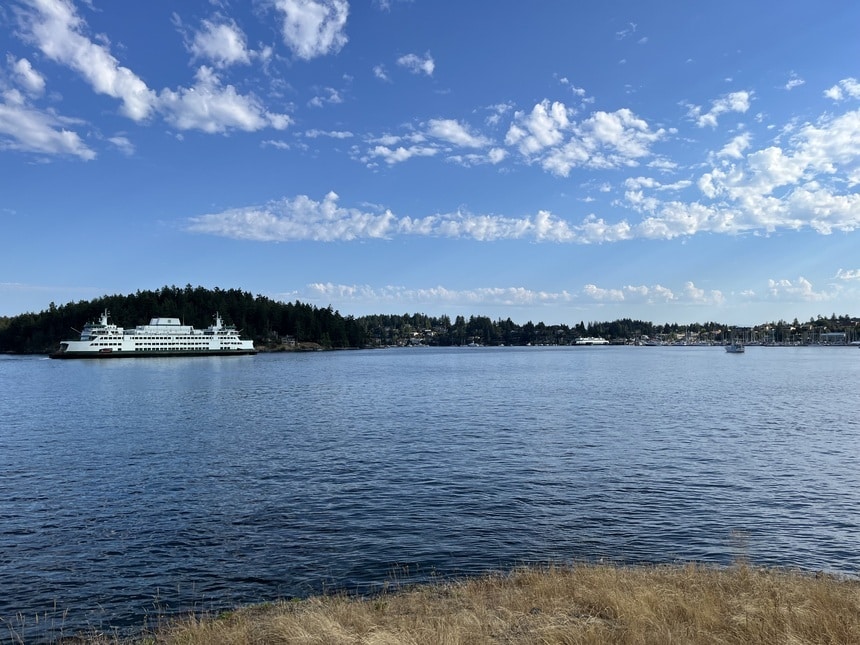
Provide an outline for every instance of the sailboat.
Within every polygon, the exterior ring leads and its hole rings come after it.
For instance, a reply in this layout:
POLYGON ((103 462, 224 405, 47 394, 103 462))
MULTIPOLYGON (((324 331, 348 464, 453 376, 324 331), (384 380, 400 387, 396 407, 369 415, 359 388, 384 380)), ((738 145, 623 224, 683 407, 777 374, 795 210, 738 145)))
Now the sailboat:
POLYGON ((734 339, 734 333, 732 335, 730 343, 726 347, 726 353, 732 353, 737 354, 745 352, 745 348, 742 342, 739 342, 734 339))

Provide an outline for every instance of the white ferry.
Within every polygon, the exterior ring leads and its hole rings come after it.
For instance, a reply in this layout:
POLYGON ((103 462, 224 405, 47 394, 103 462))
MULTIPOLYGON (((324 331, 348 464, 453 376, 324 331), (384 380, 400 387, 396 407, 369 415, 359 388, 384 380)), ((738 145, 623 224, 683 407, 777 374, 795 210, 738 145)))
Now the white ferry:
POLYGON ((609 345, 609 341, 603 338, 597 337, 579 337, 575 339, 573 344, 577 346, 609 345))
POLYGON ((179 318, 164 317, 152 318, 148 325, 140 325, 128 330, 108 322, 109 312, 105 310, 98 322, 86 323, 78 340, 65 340, 61 342, 59 350, 51 354, 51 358, 117 358, 122 357, 248 355, 257 353, 251 340, 243 340, 234 326, 225 326, 220 316, 216 313, 214 323, 203 331, 181 323, 179 318))

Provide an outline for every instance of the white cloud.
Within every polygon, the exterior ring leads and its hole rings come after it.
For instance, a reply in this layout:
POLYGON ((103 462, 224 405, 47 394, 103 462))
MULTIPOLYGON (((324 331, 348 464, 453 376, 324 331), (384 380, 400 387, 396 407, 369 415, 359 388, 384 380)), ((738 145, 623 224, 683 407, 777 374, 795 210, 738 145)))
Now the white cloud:
MULTIPOLYGON (((366 163, 371 163, 373 159, 380 158, 390 165, 401 163, 416 157, 432 157, 448 151, 449 147, 442 144, 450 144, 462 148, 485 148, 491 145, 491 140, 485 136, 473 133, 469 126, 453 119, 433 119, 428 122, 424 131, 415 131, 406 136, 386 135, 371 140, 375 145, 359 158, 366 163), (405 142, 412 144, 407 146, 400 145, 405 142)), ((507 156, 505 149, 493 148, 486 153, 448 156, 448 160, 467 166, 489 163, 497 164, 507 156)))
MULTIPOLYGON (((572 119, 576 111, 557 101, 544 100, 535 105, 529 113, 516 111, 505 136, 505 144, 519 152, 530 163, 536 163, 549 172, 566 178, 574 167, 582 167, 603 169, 637 166, 641 159, 651 155, 651 145, 667 136, 667 131, 663 129, 652 131, 645 121, 626 108, 610 112, 596 112, 578 123, 572 119)), ((382 157, 390 164, 402 162, 417 156, 431 156, 440 152, 437 141, 442 140, 461 147, 480 148, 491 146, 492 139, 476 132, 468 125, 454 119, 433 119, 428 123, 425 131, 412 134, 414 146, 408 147, 398 145, 402 138, 391 135, 375 139, 375 143, 381 144, 369 151, 362 159, 366 162, 374 157, 382 157)), ((509 155, 504 149, 496 147, 485 156, 459 155, 447 159, 466 165, 489 162, 497 163, 509 155)), ((489 125, 494 126, 510 106, 504 105, 491 108, 495 113, 487 120, 489 125)), ((664 160, 655 159, 652 166, 671 170, 676 166, 664 160)))
POLYGON ((422 58, 415 54, 407 54, 397 59, 397 64, 408 69, 411 73, 416 74, 424 73, 428 76, 432 76, 435 69, 435 63, 429 52, 422 58))
MULTIPOLYGON (((726 234, 808 228, 822 234, 860 229, 860 193, 850 191, 860 160, 860 110, 795 127, 784 144, 750 151, 750 137, 745 133, 736 137, 716 155, 722 163, 695 178, 680 178, 670 183, 640 174, 624 180, 624 198, 612 204, 639 214, 642 219, 613 221, 600 214, 591 214, 576 222, 539 208, 534 215, 517 218, 461 212, 414 217, 390 215, 387 228, 373 229, 384 236, 419 235, 481 240, 522 239, 543 242, 595 244, 637 239, 671 239, 703 233, 726 234), (695 184, 701 193, 698 200, 680 199, 695 184)), ((542 153, 535 155, 548 167, 548 159, 574 141, 585 151, 581 164, 599 167, 631 165, 639 156, 648 154, 650 144, 665 134, 662 130, 654 132, 627 109, 612 113, 597 113, 579 123, 567 121, 564 105, 555 109, 544 101, 530 115, 520 114, 515 124, 523 134, 512 142, 542 153), (534 137, 534 144, 523 144, 524 137, 534 137), (552 142, 548 152, 541 147, 552 142)), ((362 159, 368 164, 380 159, 391 165, 418 156, 440 155, 443 149, 430 139, 439 138, 465 146, 486 143, 460 121, 439 119, 430 123, 426 132, 414 131, 404 137, 389 135, 379 138, 362 159)), ((295 230, 288 212, 277 215, 278 227, 259 213, 270 214, 271 209, 248 209, 202 217, 198 224, 207 223, 207 233, 234 236, 235 213, 249 213, 248 225, 264 224, 253 239, 293 239, 286 233, 295 230)), ((448 157, 452 161, 467 165, 503 160, 505 151, 496 147, 486 153, 448 157)), ((307 233, 307 239, 339 239, 341 225, 327 220, 316 223, 321 229, 331 226, 336 230, 307 233)), ((598 189, 612 190, 605 182, 598 189)))
POLYGON ((633 238, 633 232, 628 222, 623 220, 615 223, 610 223, 592 214, 585 218, 580 225, 571 227, 571 233, 558 241, 571 241, 585 243, 593 243, 616 242, 633 238))
POLYGON ((384 65, 376 65, 373 69, 373 73, 376 78, 383 81, 388 82, 391 80, 384 65))
POLYGON ((835 277, 838 279, 848 281, 860 281, 860 269, 850 270, 844 270, 840 268, 837 272, 835 277))
POLYGON ((616 32, 616 39, 622 40, 636 33, 637 28, 637 24, 630 22, 625 28, 616 32))
POLYGON ((592 284, 587 284, 582 288, 582 293, 589 299, 601 302, 609 301, 616 302, 621 302, 625 300, 623 291, 618 289, 604 289, 592 284))
POLYGON ((632 304, 661 304, 668 303, 698 305, 722 305, 725 301, 723 294, 717 290, 707 291, 697 287, 693 282, 687 281, 678 294, 671 289, 661 285, 626 285, 620 288, 605 288, 592 284, 585 285, 581 292, 584 298, 597 302, 608 302, 632 304))
POLYGON ((93 160, 97 154, 88 147, 77 133, 66 127, 72 124, 79 124, 79 122, 61 117, 51 112, 38 110, 26 104, 23 96, 16 89, 4 92, 0 106, 0 149, 51 155, 70 155, 86 160, 93 160))
POLYGON ((428 123, 427 135, 447 141, 458 146, 472 148, 479 148, 487 146, 490 143, 488 139, 480 135, 476 135, 470 132, 468 127, 453 119, 435 119, 428 123))
POLYGON ((165 89, 159 99, 159 106, 168 121, 180 130, 197 129, 210 133, 219 133, 234 128, 247 131, 254 131, 267 127, 281 130, 289 126, 292 119, 286 115, 267 112, 258 99, 252 96, 239 94, 232 85, 222 86, 218 77, 210 68, 203 66, 198 69, 195 85, 191 88, 181 88, 176 91, 165 89))
POLYGON ((673 239, 678 237, 694 235, 701 232, 733 233, 739 230, 733 225, 737 216, 736 211, 701 204, 697 202, 689 203, 677 201, 657 202, 649 207, 653 214, 648 216, 633 227, 633 237, 649 239, 673 239))
MULTIPOLYGON (((84 35, 86 24, 75 12, 74 6, 67 0, 29 0, 33 11, 22 13, 22 34, 39 48, 45 56, 76 71, 89 82, 94 91, 121 100, 123 114, 137 122, 145 121, 158 112, 177 129, 199 129, 213 134, 236 128, 249 131, 270 127, 283 130, 292 122, 289 116, 268 111, 254 95, 240 95, 232 85, 222 86, 219 77, 208 66, 201 66, 196 73, 195 85, 189 88, 165 89, 160 93, 153 91, 129 69, 120 65, 110 52, 107 45, 97 44, 84 35)), ((223 48, 220 55, 223 63, 230 57, 223 48)), ((212 40, 204 40, 208 45, 212 45, 212 40)), ((214 49, 206 51, 214 55, 214 49)))
POLYGON ((398 232, 402 234, 472 239, 485 242, 506 239, 519 239, 527 237, 532 239, 549 241, 567 237, 569 233, 565 222, 553 218, 549 220, 542 211, 534 218, 511 218, 489 215, 478 215, 459 211, 452 214, 441 214, 418 219, 413 219, 407 216, 398 221, 398 232))
POLYGON ((24 58, 16 60, 13 56, 7 54, 7 61, 14 74, 14 78, 23 89, 31 96, 36 97, 40 96, 44 93, 46 84, 43 76, 33 68, 30 62, 24 58))
POLYGON ((569 86, 570 90, 572 94, 583 99, 583 101, 587 101, 586 96, 586 90, 571 84, 570 80, 566 77, 559 78, 559 83, 565 86, 569 86))
POLYGON ((386 134, 371 140, 371 142, 376 144, 381 145, 388 147, 392 147, 397 145, 405 139, 396 135, 390 134, 386 134))
POLYGON ((127 156, 130 156, 134 154, 135 148, 132 142, 125 136, 118 135, 107 139, 112 144, 121 152, 127 156))
POLYGON ((217 67, 221 68, 236 64, 249 64, 251 58, 247 48, 245 36, 241 29, 232 21, 221 19, 216 20, 204 20, 201 29, 195 33, 190 48, 196 58, 210 61, 217 67))
POLYGON ((536 291, 521 287, 489 287, 460 290, 455 290, 440 286, 425 288, 410 288, 394 285, 375 287, 368 285, 346 285, 329 283, 310 283, 307 287, 309 299, 329 302, 333 300, 339 303, 377 303, 402 306, 434 304, 452 306, 517 306, 555 304, 574 301, 574 296, 566 291, 554 292, 536 291))
POLYGON ((564 133, 569 126, 574 111, 568 109, 563 103, 557 102, 551 103, 546 99, 533 107, 532 112, 527 115, 523 112, 515 112, 514 117, 514 122, 509 129, 505 141, 508 145, 517 146, 521 154, 528 156, 536 154, 549 147, 559 144, 564 137, 564 133))
POLYGON ((260 208, 241 208, 192 218, 188 230, 195 232, 215 234, 236 239, 271 241, 313 240, 318 241, 352 240, 362 238, 385 238, 392 232, 394 216, 388 211, 373 213, 338 206, 338 195, 330 191, 320 203, 305 196, 270 203, 260 208))
POLYGON ((283 14, 282 34, 285 44, 301 59, 308 60, 340 51, 348 40, 345 30, 350 4, 345 0, 275 0, 274 7, 283 14))
POLYGON ((26 32, 43 54, 52 60, 67 65, 82 75, 91 85, 95 91, 122 100, 122 110, 125 115, 136 121, 144 120, 152 114, 156 100, 156 94, 129 69, 120 65, 105 46, 94 43, 82 34, 86 23, 76 15, 74 6, 67 0, 31 0, 31 5, 36 11, 22 16, 26 26, 26 32))
POLYGON ((504 239, 518 238, 522 236, 531 223, 525 220, 458 212, 453 214, 433 215, 420 219, 405 217, 398 222, 398 231, 407 235, 429 235, 456 238, 469 238, 485 242, 504 239))
POLYGON ((325 137, 337 139, 346 139, 351 138, 354 136, 352 132, 346 131, 325 131, 313 129, 304 133, 304 137, 311 138, 325 137))
POLYGON ((812 283, 801 275, 797 280, 793 281, 786 279, 772 279, 768 280, 768 291, 771 297, 783 300, 810 302, 824 302, 832 299, 834 295, 824 292, 816 292, 813 287, 812 283))
POLYGON ((343 103, 343 99, 339 92, 335 89, 330 87, 322 88, 322 93, 309 100, 308 105, 312 107, 322 107, 327 104, 338 104, 343 103))
POLYGON ((487 157, 488 161, 493 164, 497 164, 504 160, 508 155, 507 151, 501 148, 493 148, 488 152, 487 157))
POLYGON ((799 77, 793 72, 792 72, 789 79, 783 88, 789 91, 797 87, 799 87, 805 84, 805 80, 799 77))
POLYGON ((722 305, 724 301, 723 293, 717 290, 707 291, 695 286, 693 282, 688 281, 684 285, 683 292, 685 300, 691 303, 705 305, 722 305))
MULTIPOLYGON (((644 294, 646 297, 648 303, 661 302, 670 302, 676 300, 676 297, 673 292, 669 288, 659 285, 655 285, 648 287, 644 287, 644 294)), ((630 289, 630 287, 626 287, 626 289, 630 289)))
POLYGON ((611 148, 617 151, 620 158, 629 159, 642 157, 649 154, 649 146, 663 136, 664 131, 651 132, 647 123, 625 107, 612 113, 599 111, 581 124, 579 130, 582 139, 591 142, 595 145, 604 148, 611 148))
POLYGON ((397 217, 389 209, 381 213, 339 207, 337 194, 330 192, 320 203, 303 195, 270 203, 260 207, 254 206, 240 208, 189 218, 188 231, 239 239, 263 241, 345 241, 369 238, 391 238, 397 236, 427 236, 470 239, 487 242, 500 240, 521 239, 544 242, 589 244, 623 240, 632 238, 631 227, 625 222, 611 224, 590 215, 577 226, 543 209, 531 217, 518 218, 477 214, 461 211, 417 217, 397 217))
POLYGON ((545 100, 534 106, 531 113, 517 112, 506 136, 505 143, 510 146, 515 146, 523 156, 538 159, 544 169, 558 176, 567 177, 574 167, 607 168, 637 165, 638 159, 650 155, 650 146, 665 136, 665 130, 651 131, 647 123, 628 109, 624 108, 611 113, 599 111, 579 123, 572 120, 575 112, 559 102, 545 100))
POLYGON ((282 150, 290 150, 291 146, 288 142, 280 140, 265 140, 260 144, 265 147, 271 147, 282 150))
POLYGON ((854 177, 860 178, 860 110, 833 117, 824 117, 816 124, 808 123, 795 129, 785 147, 772 146, 746 153, 747 141, 736 139, 720 153, 722 157, 734 159, 735 163, 712 169, 699 177, 697 186, 710 203, 672 201, 662 202, 658 196, 646 193, 653 188, 642 182, 626 193, 628 206, 649 215, 633 228, 637 237, 667 238, 704 232, 729 233, 809 228, 821 234, 860 229, 860 194, 849 189, 856 185, 854 177))
POLYGON ((860 98, 860 83, 854 78, 847 78, 842 80, 837 84, 824 91, 824 95, 829 98, 836 101, 840 101, 846 98, 860 98))
POLYGON ((551 291, 538 291, 519 286, 515 287, 480 287, 469 289, 451 289, 440 285, 424 288, 412 288, 396 285, 373 286, 366 284, 340 284, 329 282, 316 282, 307 285, 303 293, 292 292, 289 297, 322 302, 339 306, 363 304, 377 307, 381 304, 400 309, 412 306, 487 307, 501 306, 508 307, 576 304, 610 305, 623 303, 627 305, 660 305, 670 303, 674 305, 722 305, 726 302, 721 292, 701 290, 689 281, 675 294, 671 288, 660 285, 628 285, 618 288, 609 288, 587 283, 578 289, 551 291))
POLYGON ((500 103, 485 108, 492 113, 486 118, 487 125, 494 126, 498 125, 501 121, 502 117, 513 109, 512 105, 508 103, 500 103))
POLYGON ((378 157, 382 158, 385 162, 391 165, 405 161, 414 157, 432 157, 439 153, 438 148, 425 146, 411 146, 407 147, 399 146, 395 148, 382 145, 377 145, 369 151, 367 155, 364 157, 365 161, 378 157))
POLYGON ((630 167, 638 165, 640 159, 651 154, 650 146, 666 136, 666 130, 651 131, 647 123, 628 109, 624 108, 611 113, 599 111, 581 122, 571 126, 571 137, 562 145, 554 146, 542 159, 541 164, 544 169, 558 176, 567 177, 574 167, 604 168, 630 167))
MULTIPOLYGON (((575 314, 564 316, 568 325, 571 319, 578 320, 585 309, 622 306, 620 315, 629 316, 629 310, 640 311, 642 307, 658 306, 665 313, 665 307, 703 306, 724 307, 728 302, 720 291, 702 289, 689 281, 675 288, 657 284, 612 286, 593 284, 566 287, 561 286, 552 291, 532 289, 524 286, 479 286, 468 288, 450 288, 440 284, 423 287, 410 287, 394 284, 348 284, 320 281, 308 283, 304 287, 276 296, 289 300, 298 299, 304 302, 318 302, 323 306, 331 305, 338 310, 347 307, 353 310, 365 307, 372 313, 379 313, 380 307, 392 311, 457 308, 463 308, 475 313, 476 309, 498 307, 508 310, 519 308, 529 308, 522 316, 533 317, 535 307, 560 306, 575 314)), ((809 282, 802 278, 796 281, 771 279, 761 298, 751 289, 733 292, 732 296, 747 304, 751 301, 808 302, 820 303, 834 300, 840 293, 838 289, 828 293, 816 293, 809 282)), ((68 293, 70 289, 0 282, 0 292, 31 291, 57 291, 68 293)), ((93 287, 80 288, 98 294, 93 287)))
POLYGON ((743 152, 750 146, 751 140, 751 135, 748 131, 735 137, 728 143, 717 153, 717 157, 722 158, 740 159, 743 158, 743 152))
POLYGON ((484 153, 453 154, 446 157, 446 160, 466 167, 470 167, 487 164, 496 165, 500 163, 507 157, 508 153, 503 149, 497 148, 493 148, 484 153))
POLYGON ((701 106, 692 106, 689 108, 688 115, 695 120, 698 127, 703 127, 707 126, 716 127, 718 121, 718 117, 729 112, 744 113, 748 111, 753 93, 746 91, 737 91, 729 94, 713 101, 710 110, 703 114, 701 106))
POLYGON ((624 183, 627 190, 635 191, 644 188, 660 191, 677 191, 685 189, 692 185, 691 180, 680 180, 669 184, 660 182, 651 177, 633 177, 626 179, 624 183))

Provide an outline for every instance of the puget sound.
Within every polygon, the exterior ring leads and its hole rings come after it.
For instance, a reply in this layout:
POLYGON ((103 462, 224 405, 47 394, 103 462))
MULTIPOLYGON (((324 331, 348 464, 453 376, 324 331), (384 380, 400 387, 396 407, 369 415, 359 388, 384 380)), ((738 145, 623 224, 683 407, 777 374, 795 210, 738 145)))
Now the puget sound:
POLYGON ((735 356, 718 347, 614 347, 416 348, 217 357, 52 361, 42 356, 0 357, 0 639, 39 641, 84 630, 132 634, 162 617, 334 591, 372 593, 386 586, 504 570, 518 565, 606 560, 628 564, 693 562, 726 565, 743 558, 754 564, 857 576, 860 571, 860 354, 855 347, 752 347, 735 356))

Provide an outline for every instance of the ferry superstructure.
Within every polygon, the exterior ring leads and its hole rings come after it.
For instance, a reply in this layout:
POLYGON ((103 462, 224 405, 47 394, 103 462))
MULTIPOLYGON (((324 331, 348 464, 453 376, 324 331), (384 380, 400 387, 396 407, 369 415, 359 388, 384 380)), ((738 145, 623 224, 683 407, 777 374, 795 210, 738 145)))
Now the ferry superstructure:
POLYGON ((573 344, 577 346, 585 346, 606 345, 610 345, 609 341, 603 338, 597 337, 579 337, 575 339, 573 344))
POLYGON ((139 325, 132 329, 125 329, 109 322, 109 313, 106 309, 101 315, 98 322, 86 323, 78 340, 63 340, 58 351, 51 354, 51 358, 111 358, 134 357, 253 355, 257 353, 251 340, 243 340, 234 326, 225 326, 219 314, 215 314, 214 323, 203 331, 188 325, 183 325, 179 318, 165 317, 152 318, 148 325, 139 325))

